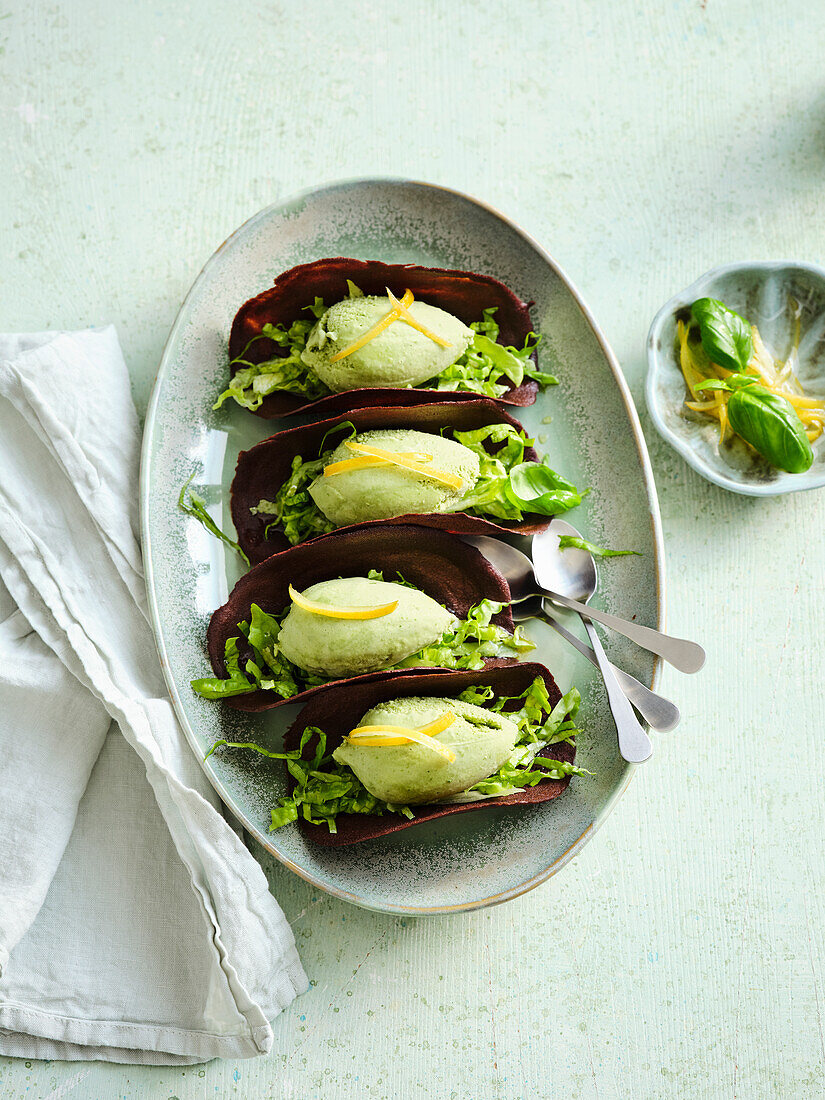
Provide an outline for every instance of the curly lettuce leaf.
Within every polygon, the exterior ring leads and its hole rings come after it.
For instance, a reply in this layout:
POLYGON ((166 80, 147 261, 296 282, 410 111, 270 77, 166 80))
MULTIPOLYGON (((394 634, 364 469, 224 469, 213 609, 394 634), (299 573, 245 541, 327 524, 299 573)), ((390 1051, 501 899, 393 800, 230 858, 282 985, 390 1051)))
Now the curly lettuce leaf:
MULTIPOLYGON (((300 318, 289 327, 267 324, 229 365, 238 368, 230 380, 229 387, 220 394, 213 408, 218 409, 230 398, 251 411, 258 409, 266 396, 276 391, 285 391, 299 395, 310 401, 329 395, 331 391, 301 359, 316 320, 325 312, 324 301, 317 297, 312 305, 304 308, 313 315, 313 320, 300 318), (268 339, 287 351, 286 355, 273 357, 259 364, 252 363, 247 357, 250 346, 259 339, 268 339)), ((467 350, 452 364, 423 386, 440 390, 470 392, 495 398, 506 392, 511 382, 515 387, 527 380, 534 380, 541 386, 555 385, 558 380, 552 375, 537 369, 531 357, 541 338, 536 333, 530 333, 521 349, 498 344, 499 327, 494 317, 497 308, 483 310, 483 320, 470 324, 475 335, 467 350)), ((364 296, 359 288, 348 280, 349 297, 364 296)))
MULTIPOLYGON (((519 726, 519 737, 512 754, 495 773, 445 802, 475 801, 517 793, 546 779, 559 779, 569 776, 587 776, 591 773, 573 764, 541 755, 543 749, 560 740, 572 741, 578 731, 573 723, 580 701, 579 692, 573 687, 552 710, 544 680, 537 677, 521 696, 499 698, 489 704, 494 692, 488 687, 469 688, 460 694, 459 698, 498 713, 504 713, 519 726)), ((207 757, 221 747, 255 751, 266 758, 284 761, 294 783, 293 792, 271 809, 271 831, 297 820, 299 816, 313 824, 326 824, 331 834, 337 831, 335 821, 340 812, 379 815, 394 813, 413 819, 415 814, 409 806, 387 803, 370 794, 347 765, 338 763, 326 749, 326 733, 317 727, 308 727, 303 731, 299 749, 277 753, 255 743, 218 740, 209 750, 207 757), (307 750, 314 741, 312 755, 307 750)))
POLYGON ((178 500, 178 507, 186 514, 195 519, 209 532, 237 552, 248 566, 250 565, 249 559, 237 542, 231 539, 218 525, 207 511, 204 498, 189 487, 196 473, 194 471, 181 489, 178 500), (186 497, 187 490, 189 490, 188 501, 186 497))
POLYGON ((630 555, 637 555, 641 556, 641 552, 633 550, 614 550, 599 546, 581 537, 566 535, 559 537, 559 549, 575 548, 586 551, 596 557, 607 558, 630 555))

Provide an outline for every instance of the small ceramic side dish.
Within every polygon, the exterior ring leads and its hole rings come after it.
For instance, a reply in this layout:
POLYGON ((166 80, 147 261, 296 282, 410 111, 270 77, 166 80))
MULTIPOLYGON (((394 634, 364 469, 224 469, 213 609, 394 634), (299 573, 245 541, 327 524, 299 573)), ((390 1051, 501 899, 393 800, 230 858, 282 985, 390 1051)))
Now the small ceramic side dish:
POLYGON ((799 311, 798 375, 807 395, 825 398, 825 269, 813 264, 779 261, 734 264, 712 269, 666 303, 655 316, 648 335, 647 405, 657 430, 700 475, 723 488, 746 495, 768 496, 825 486, 825 436, 813 444, 814 462, 807 472, 793 474, 774 468, 736 436, 719 445, 719 423, 685 407, 686 387, 678 360, 677 321, 686 320, 692 303, 702 297, 716 298, 757 326, 768 349, 776 358, 785 359, 793 344, 795 310, 799 311))

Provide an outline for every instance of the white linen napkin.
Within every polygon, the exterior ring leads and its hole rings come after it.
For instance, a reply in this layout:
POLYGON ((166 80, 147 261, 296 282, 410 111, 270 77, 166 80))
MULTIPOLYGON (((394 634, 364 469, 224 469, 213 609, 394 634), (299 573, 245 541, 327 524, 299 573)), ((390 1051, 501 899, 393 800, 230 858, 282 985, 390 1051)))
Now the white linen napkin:
POLYGON ((133 1063, 184 1064, 220 1057, 245 1058, 269 1051, 274 1037, 269 1021, 307 987, 291 930, 268 888, 263 872, 222 815, 220 804, 181 733, 166 692, 146 611, 137 522, 139 427, 115 330, 0 337, 0 929, 0 1054, 36 1058, 96 1058, 133 1063))

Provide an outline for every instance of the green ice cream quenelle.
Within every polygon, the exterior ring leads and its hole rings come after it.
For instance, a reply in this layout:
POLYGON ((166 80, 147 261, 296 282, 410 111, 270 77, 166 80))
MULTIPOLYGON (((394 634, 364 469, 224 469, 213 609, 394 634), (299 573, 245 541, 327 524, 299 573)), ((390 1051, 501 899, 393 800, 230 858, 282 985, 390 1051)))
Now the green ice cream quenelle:
POLYGON ((329 579, 308 587, 301 595, 322 605, 343 608, 374 608, 397 601, 397 608, 376 618, 336 618, 304 609, 293 602, 280 630, 277 642, 283 655, 296 666, 311 673, 329 678, 347 677, 391 667, 438 639, 457 622, 456 617, 425 593, 405 585, 359 577, 329 579))
POLYGON ((437 375, 461 357, 474 337, 473 331, 448 312, 416 300, 408 308, 408 315, 448 345, 444 345, 400 319, 396 319, 361 347, 333 362, 334 357, 358 341, 391 312, 394 303, 387 297, 362 296, 345 299, 331 306, 320 318, 309 335, 301 360, 334 392, 366 387, 402 388, 415 386, 437 375))
MULTIPOLYGON (((424 473, 394 465, 370 466, 318 475, 309 487, 309 493, 321 512, 337 526, 409 514, 423 514, 447 510, 475 485, 479 472, 479 458, 472 450, 450 439, 414 430, 395 429, 362 432, 348 443, 365 444, 398 454, 414 454, 424 459, 418 463, 429 471, 424 473), (460 488, 447 484, 433 475, 441 473, 460 479, 460 488)), ((341 443, 330 456, 328 466, 353 458, 354 452, 347 443, 341 443)))
POLYGON ((452 761, 425 745, 413 742, 399 745, 359 745, 345 739, 332 755, 337 762, 349 766, 371 794, 389 803, 411 805, 433 802, 460 793, 494 773, 508 759, 519 737, 518 726, 505 716, 460 700, 428 697, 412 697, 390 701, 374 707, 363 716, 358 727, 387 725, 420 729, 450 711, 455 720, 433 738, 450 750, 456 758, 452 761))

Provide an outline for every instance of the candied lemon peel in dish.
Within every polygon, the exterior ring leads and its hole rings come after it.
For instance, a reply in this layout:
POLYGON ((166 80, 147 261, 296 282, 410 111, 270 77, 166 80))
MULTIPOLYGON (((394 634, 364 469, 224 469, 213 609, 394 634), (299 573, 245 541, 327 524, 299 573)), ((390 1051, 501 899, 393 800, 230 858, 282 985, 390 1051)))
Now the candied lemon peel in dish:
MULTIPOLYGON (((376 468, 391 464, 390 460, 385 458, 371 457, 365 454, 349 459, 337 461, 323 467, 323 477, 328 477, 358 469, 376 468)), ((434 456, 421 452, 398 452, 393 458, 408 460, 417 463, 431 462, 434 456)))

